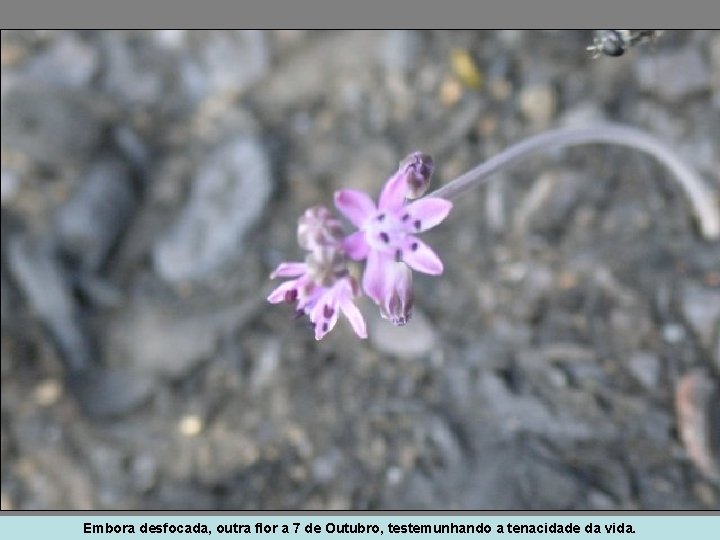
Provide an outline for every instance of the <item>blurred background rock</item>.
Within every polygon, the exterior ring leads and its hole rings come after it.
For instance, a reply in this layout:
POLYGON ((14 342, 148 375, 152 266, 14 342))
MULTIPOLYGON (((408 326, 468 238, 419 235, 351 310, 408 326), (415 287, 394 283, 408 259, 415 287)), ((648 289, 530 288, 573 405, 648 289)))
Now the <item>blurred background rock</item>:
POLYGON ((551 126, 613 119, 645 128, 669 143, 720 189, 720 32, 670 32, 617 58, 590 58, 591 31, 172 32, 2 32, 2 417, 2 509, 719 509, 720 246, 700 240, 682 196, 665 171, 646 157, 618 147, 586 147, 531 159, 459 201, 448 221, 427 235, 446 263, 442 278, 416 278, 416 315, 404 329, 381 325, 371 314, 369 341, 358 341, 344 322, 321 343, 286 308, 266 305, 269 271, 279 262, 301 256, 294 237, 297 218, 306 206, 331 203, 333 191, 346 186, 376 192, 404 155, 417 148, 434 155, 438 186, 516 140, 551 126))

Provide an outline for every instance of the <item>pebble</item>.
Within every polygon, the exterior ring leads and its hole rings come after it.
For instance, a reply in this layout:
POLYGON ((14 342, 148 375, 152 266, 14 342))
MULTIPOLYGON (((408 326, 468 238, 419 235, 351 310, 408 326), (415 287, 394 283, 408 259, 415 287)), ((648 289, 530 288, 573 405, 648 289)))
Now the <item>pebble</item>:
POLYGON ((220 308, 216 305, 212 310, 200 309, 181 312, 171 306, 165 306, 158 302, 141 299, 131 301, 131 306, 110 322, 107 338, 109 363, 113 365, 125 363, 133 371, 175 379, 180 378, 214 352, 220 335, 240 326, 253 311, 256 300, 252 299, 226 308, 220 308))
POLYGON ((118 368, 93 368, 69 374, 67 381, 68 385, 76 396, 85 414, 92 418, 106 418, 117 417, 128 414, 148 401, 156 387, 155 379, 139 372, 128 371, 118 368))
POLYGON ((647 389, 651 390, 656 388, 659 380, 661 365, 659 360, 656 355, 648 352, 636 352, 630 358, 628 362, 628 366, 634 377, 647 389))
POLYGON ((382 353, 403 358, 421 358, 431 351, 437 340, 436 331, 427 317, 416 307, 413 311, 412 317, 409 323, 403 326, 396 326, 375 313, 368 315, 369 333, 372 344, 382 353))
POLYGON ((256 357, 252 372, 250 376, 250 385, 257 390, 261 390, 274 380, 280 365, 281 343, 276 340, 271 340, 264 343, 261 351, 256 357))
POLYGON ((423 44, 420 32, 415 30, 389 30, 384 32, 382 39, 380 41, 380 57, 386 69, 390 73, 396 73, 404 75, 411 71, 416 64, 423 44))
POLYGON ((258 30, 243 30, 241 31, 212 31, 203 36, 200 43, 194 48, 198 53, 195 59, 183 61, 180 66, 181 78, 187 93, 195 99, 203 99, 209 95, 241 92, 260 79, 270 68, 270 53, 266 32, 258 30))
POLYGON ((81 89, 89 85, 98 68, 98 49, 89 45, 79 38, 75 33, 68 32, 60 34, 47 51, 33 59, 28 65, 24 74, 28 77, 54 87, 60 87, 76 89, 81 89))
POLYGON ((716 33, 711 42, 710 49, 710 53, 713 71, 712 78, 713 98, 713 104, 716 109, 720 110, 720 33, 716 33))
POLYGON ((676 386, 675 397, 675 407, 680 437, 691 460, 702 473, 715 480, 720 480, 720 392, 716 381, 712 380, 704 371, 696 370, 684 375, 676 386))
POLYGON ((178 424, 178 429, 181 434, 187 437, 194 437, 198 435, 202 431, 203 427, 203 423, 201 418, 197 415, 190 414, 182 417, 178 424))
POLYGON ((543 127, 548 125, 555 115, 557 107, 557 97, 554 89, 549 85, 534 84, 524 87, 519 94, 519 106, 521 111, 534 127, 543 127))
POLYGON ((141 491, 147 491, 153 488, 157 482, 158 472, 158 464, 156 459, 150 454, 145 454, 141 453, 132 459, 129 468, 129 475, 133 485, 137 489, 141 491))
POLYGON ((472 56, 467 50, 460 48, 455 48, 451 53, 450 60, 453 73, 464 86, 472 90, 479 90, 484 83, 484 77, 472 56))
POLYGON ((565 170, 555 170, 542 173, 533 185, 530 191, 525 195, 515 211, 513 218, 515 234, 526 234, 528 227, 546 229, 565 228, 572 211, 578 208, 587 180, 573 171, 565 170))
POLYGON ((34 393, 35 401, 42 406, 49 406, 55 404, 62 394, 62 387, 58 380, 51 379, 43 381, 35 388, 34 393))
POLYGON ((16 172, 10 169, 2 168, 0 179, 0 200, 3 205, 9 204, 15 197, 20 187, 21 181, 21 176, 16 172))
POLYGON ((665 324, 662 329, 663 338, 670 344, 677 344, 684 340, 686 336, 686 331, 681 325, 677 324, 665 324))
POLYGON ((110 94, 119 98, 129 104, 145 106, 160 103, 163 99, 166 82, 165 78, 167 67, 163 68, 162 58, 152 44, 143 39, 132 40, 131 34, 118 31, 102 33, 102 44, 104 56, 104 65, 102 83, 105 90, 110 94))
POLYGON ((439 94, 439 99, 442 105, 446 107, 450 107, 456 104, 461 99, 463 92, 462 86, 459 81, 452 79, 446 79, 440 87, 439 94))
POLYGON ((30 237, 22 236, 11 239, 9 245, 9 268, 35 314, 47 325, 61 352, 61 356, 71 370, 81 370, 90 367, 92 355, 90 343, 79 322, 77 308, 63 269, 55 258, 54 246, 48 241, 30 237))
POLYGON ((3 94, 2 105, 2 117, 3 125, 1 134, 2 144, 22 152, 39 163, 51 165, 82 162, 96 149, 101 140, 101 125, 80 95, 49 90, 37 84, 17 84, 3 94))
POLYGON ((638 55, 635 65, 635 71, 640 88, 670 102, 679 102, 691 95, 709 90, 711 86, 711 78, 709 69, 699 50, 693 47, 689 47, 681 50, 654 55, 638 55))
POLYGON ((165 281, 176 282, 208 278, 225 263, 242 256, 243 251, 242 240, 262 214, 268 201, 272 187, 272 179, 269 160, 266 150, 258 140, 250 137, 238 137, 217 148, 198 169, 194 179, 189 200, 172 227, 154 246, 153 257, 155 270, 165 281))
POLYGON ((108 158, 92 165, 80 182, 80 186, 73 195, 59 210, 55 218, 56 229, 61 246, 76 256, 86 268, 97 270, 104 261, 108 253, 126 226, 134 205, 134 196, 130 171, 122 160, 108 158))
POLYGON ((684 316, 693 329, 697 334, 703 346, 710 348, 712 344, 713 337, 718 331, 720 324, 720 290, 703 287, 692 284, 687 284, 683 286, 681 294, 681 304, 684 316))

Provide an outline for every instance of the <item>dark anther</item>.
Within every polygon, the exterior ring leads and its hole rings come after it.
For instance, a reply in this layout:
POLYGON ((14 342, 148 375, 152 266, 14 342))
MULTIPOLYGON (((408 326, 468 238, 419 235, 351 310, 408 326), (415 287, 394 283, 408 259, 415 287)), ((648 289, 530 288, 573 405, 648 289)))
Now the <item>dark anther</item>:
POLYGON ((408 221, 406 220, 410 219, 410 215, 406 213, 406 214, 403 215, 401 219, 402 219, 403 222, 408 221))
POLYGON ((331 318, 334 313, 334 309, 329 305, 325 305, 323 310, 323 314, 324 318, 328 319, 331 318))
POLYGON ((382 213, 377 216, 377 220, 380 222, 384 221, 384 220, 386 216, 384 213, 382 213))
POLYGON ((418 230, 422 229, 421 228, 421 220, 415 220, 414 223, 414 227, 418 230))
POLYGON ((412 251, 416 251, 418 248, 418 244, 417 242, 413 242, 410 247, 412 251))
POLYGON ((297 289, 290 289, 292 290, 288 290, 285 294, 284 301, 289 304, 290 304, 294 303, 297 299, 298 294, 297 289))
POLYGON ((323 332, 327 332, 328 328, 328 323, 323 323, 323 324, 322 328, 323 332))
POLYGON ((386 232, 382 232, 379 234, 379 238, 385 243, 389 243, 389 236, 386 232))

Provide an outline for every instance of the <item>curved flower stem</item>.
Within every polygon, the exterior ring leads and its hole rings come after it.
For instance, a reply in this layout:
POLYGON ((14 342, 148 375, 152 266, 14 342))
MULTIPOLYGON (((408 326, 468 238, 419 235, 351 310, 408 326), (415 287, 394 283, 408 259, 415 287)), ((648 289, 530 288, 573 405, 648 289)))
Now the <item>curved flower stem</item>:
POLYGON ((599 124, 585 127, 572 127, 550 130, 528 138, 508 148, 431 193, 427 196, 454 199, 471 189, 487 182, 493 174, 539 151, 544 151, 586 144, 610 144, 624 146, 646 152, 654 157, 672 172, 684 191, 697 217, 702 235, 707 239, 717 239, 720 235, 720 209, 712 191, 698 174, 688 165, 668 146, 648 133, 632 127, 616 124, 599 124))

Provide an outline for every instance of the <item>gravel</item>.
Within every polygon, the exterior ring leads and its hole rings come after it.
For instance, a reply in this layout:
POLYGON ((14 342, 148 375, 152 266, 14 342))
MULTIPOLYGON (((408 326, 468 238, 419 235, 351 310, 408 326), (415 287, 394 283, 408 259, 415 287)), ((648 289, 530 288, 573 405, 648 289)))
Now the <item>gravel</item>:
POLYGON ((719 33, 667 31, 656 42, 631 48, 622 58, 590 58, 591 32, 487 31, 171 31, 2 32, 2 315, 2 453, 0 499, 3 509, 331 509, 703 510, 718 508, 716 396, 720 366, 718 243, 702 240, 666 170, 631 151, 591 145, 529 158, 457 201, 447 221, 422 236, 443 258, 443 276, 415 275, 414 318, 403 328, 392 327, 365 301, 369 340, 358 340, 344 319, 319 343, 303 319, 293 320, 291 310, 264 301, 274 285, 267 276, 279 262, 303 258, 295 239, 297 219, 308 205, 332 205, 333 191, 349 187, 376 194, 403 156, 418 149, 434 156, 436 187, 543 127, 601 121, 626 122, 650 131, 694 163, 717 194, 719 33))

